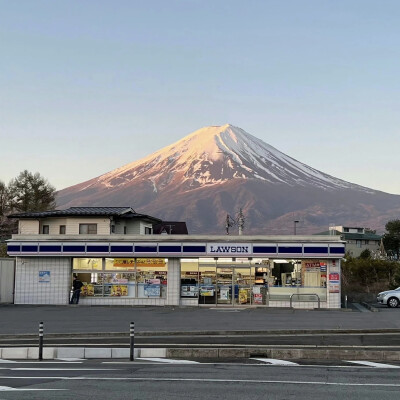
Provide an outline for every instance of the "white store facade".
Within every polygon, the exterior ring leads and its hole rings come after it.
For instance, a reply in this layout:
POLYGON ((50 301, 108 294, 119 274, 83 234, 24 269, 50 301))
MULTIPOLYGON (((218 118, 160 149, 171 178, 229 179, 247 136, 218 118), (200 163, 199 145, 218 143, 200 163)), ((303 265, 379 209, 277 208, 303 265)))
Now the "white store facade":
POLYGON ((88 235, 68 238, 52 237, 15 235, 8 243, 8 255, 16 257, 15 294, 14 303, 19 304, 68 304, 72 277, 77 276, 84 284, 81 296, 81 304, 95 305, 116 304, 126 305, 223 306, 310 307, 310 302, 319 302, 320 308, 340 308, 340 260, 344 254, 344 244, 336 237, 321 238, 314 236, 189 236, 126 236, 110 235, 93 238, 88 235))
POLYGON ((117 305, 252 307, 341 308, 340 284, 341 278, 341 260, 345 253, 345 243, 337 236, 250 236, 154 235, 151 230, 152 225, 159 220, 152 217, 134 213, 132 209, 107 209, 107 215, 99 215, 104 209, 89 210, 74 210, 20 214, 19 233, 8 240, 8 254, 16 258, 14 304, 69 304, 73 276, 77 276, 83 283, 80 305, 117 305))

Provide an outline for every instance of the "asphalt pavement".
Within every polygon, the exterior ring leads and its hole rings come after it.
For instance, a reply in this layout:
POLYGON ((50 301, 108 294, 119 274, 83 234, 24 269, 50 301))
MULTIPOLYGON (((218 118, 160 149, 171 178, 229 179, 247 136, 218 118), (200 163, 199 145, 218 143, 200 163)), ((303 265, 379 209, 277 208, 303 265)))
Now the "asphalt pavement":
POLYGON ((112 362, 106 360, 38 362, 1 362, 0 367, 0 399, 39 400, 77 399, 98 400, 113 398, 122 400, 185 399, 210 399, 214 398, 234 400, 284 399, 323 399, 328 400, 340 398, 351 400, 392 400, 398 398, 400 371, 399 363, 368 363, 355 361, 347 362, 340 361, 321 364, 310 362, 294 362, 283 365, 276 364, 280 360, 266 360, 260 359, 236 363, 192 362, 164 363, 166 362, 140 360, 133 362, 120 361, 112 362))
POLYGON ((357 330, 400 330, 400 308, 394 309, 380 307, 378 312, 362 312, 356 308, 336 310, 312 310, 261 308, 246 308, 242 309, 224 308, 147 307, 85 306, 76 305, 68 306, 50 306, 2 305, 0 309, 0 334, 37 334, 39 322, 44 321, 45 334, 52 333, 70 334, 81 333, 95 333, 128 332, 130 322, 135 322, 135 332, 163 333, 182 332, 242 332, 290 331, 357 330))

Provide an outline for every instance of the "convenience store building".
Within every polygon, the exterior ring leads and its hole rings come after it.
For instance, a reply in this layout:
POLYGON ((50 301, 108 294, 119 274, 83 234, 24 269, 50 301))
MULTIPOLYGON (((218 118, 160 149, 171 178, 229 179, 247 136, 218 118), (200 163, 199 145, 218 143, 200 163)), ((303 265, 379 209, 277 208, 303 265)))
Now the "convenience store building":
MULTIPOLYGON (((8 255, 16 257, 16 267, 14 304, 69 304, 72 276, 77 276, 83 283, 80 304, 95 305, 207 306, 228 307, 257 306, 261 307, 340 308, 340 262, 345 253, 345 243, 337 236, 244 236, 158 235, 152 234, 152 225, 158 221, 152 217, 135 213, 131 208, 113 208, 114 216, 105 215, 91 207, 92 213, 81 208, 77 216, 77 209, 51 212, 19 214, 19 233, 8 242, 8 255)), ((110 207, 105 212, 111 214, 110 207)))

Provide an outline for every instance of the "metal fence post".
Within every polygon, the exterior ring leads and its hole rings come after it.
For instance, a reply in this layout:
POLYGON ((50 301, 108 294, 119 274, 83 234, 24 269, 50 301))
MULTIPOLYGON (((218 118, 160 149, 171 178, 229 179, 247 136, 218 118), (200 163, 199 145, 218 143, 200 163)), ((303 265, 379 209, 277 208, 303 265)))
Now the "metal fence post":
POLYGON ((39 325, 39 360, 43 360, 43 339, 44 331, 43 322, 40 322, 39 325))
POLYGON ((134 322, 131 322, 130 325, 130 361, 134 361, 134 322))

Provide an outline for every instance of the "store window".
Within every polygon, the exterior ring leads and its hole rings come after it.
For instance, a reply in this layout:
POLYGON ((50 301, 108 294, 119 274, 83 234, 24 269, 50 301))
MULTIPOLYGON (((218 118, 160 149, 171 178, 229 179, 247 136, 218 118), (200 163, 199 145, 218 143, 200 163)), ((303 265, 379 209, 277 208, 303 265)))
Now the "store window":
POLYGON ((136 264, 138 292, 138 297, 153 298, 161 297, 165 298, 167 290, 167 260, 159 258, 136 258, 136 264))
POLYGON ((81 294, 82 296, 107 297, 136 297, 147 298, 166 297, 167 287, 167 261, 164 259, 153 259, 143 258, 139 259, 129 258, 108 258, 102 259, 80 258, 73 258, 73 275, 77 275, 84 285, 81 294))
POLYGON ((79 234, 97 234, 97 224, 79 224, 79 234))
POLYGON ((199 292, 199 277, 198 260, 194 259, 181 259, 181 297, 186 298, 198 298, 199 292))

